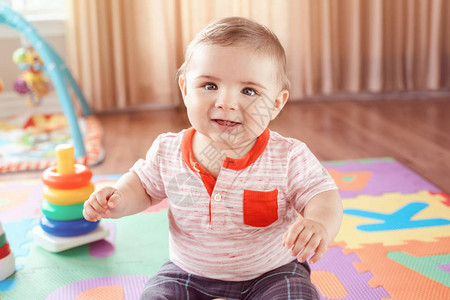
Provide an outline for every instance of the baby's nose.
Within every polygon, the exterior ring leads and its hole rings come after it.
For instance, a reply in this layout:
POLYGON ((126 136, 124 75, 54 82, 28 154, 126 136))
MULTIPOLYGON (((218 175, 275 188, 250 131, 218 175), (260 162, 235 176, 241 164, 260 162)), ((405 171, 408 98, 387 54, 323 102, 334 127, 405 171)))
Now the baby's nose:
POLYGON ((236 110, 238 109, 238 105, 237 101, 232 98, 234 97, 225 95, 223 96, 221 96, 216 100, 215 107, 220 109, 229 110, 236 110))

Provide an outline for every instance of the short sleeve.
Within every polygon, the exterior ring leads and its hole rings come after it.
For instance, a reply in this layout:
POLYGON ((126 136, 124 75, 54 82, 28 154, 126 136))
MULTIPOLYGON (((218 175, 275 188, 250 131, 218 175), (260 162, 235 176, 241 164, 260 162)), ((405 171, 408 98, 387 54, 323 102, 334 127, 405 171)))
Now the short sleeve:
POLYGON ((138 159, 130 170, 135 173, 136 173, 148 195, 153 199, 157 200, 161 200, 167 198, 164 185, 161 175, 160 156, 160 150, 161 142, 163 138, 162 135, 159 135, 150 148, 147 153, 145 159, 138 159))
POLYGON ((300 212, 305 206, 311 198, 320 193, 325 191, 337 189, 337 187, 334 181, 326 169, 322 166, 318 160, 305 144, 297 140, 295 140, 288 154, 288 185, 290 198, 293 203, 296 211, 300 212))

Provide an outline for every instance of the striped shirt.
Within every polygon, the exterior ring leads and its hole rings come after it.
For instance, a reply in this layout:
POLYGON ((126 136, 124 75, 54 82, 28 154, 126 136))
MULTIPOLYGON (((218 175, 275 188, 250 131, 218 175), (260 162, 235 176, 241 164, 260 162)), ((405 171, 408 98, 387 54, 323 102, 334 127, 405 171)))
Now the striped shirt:
POLYGON ((188 273, 220 280, 237 281, 250 280, 294 260, 287 249, 282 246, 282 237, 292 223, 298 218, 298 214, 313 196, 325 191, 337 188, 334 181, 305 144, 295 139, 283 137, 277 133, 266 129, 258 138, 252 149, 241 159, 226 158, 223 163, 217 180, 195 161, 192 151, 192 138, 196 130, 192 128, 176 133, 161 134, 154 142, 144 160, 140 158, 130 170, 138 175, 146 191, 153 200, 168 198, 169 238, 170 260, 188 273))

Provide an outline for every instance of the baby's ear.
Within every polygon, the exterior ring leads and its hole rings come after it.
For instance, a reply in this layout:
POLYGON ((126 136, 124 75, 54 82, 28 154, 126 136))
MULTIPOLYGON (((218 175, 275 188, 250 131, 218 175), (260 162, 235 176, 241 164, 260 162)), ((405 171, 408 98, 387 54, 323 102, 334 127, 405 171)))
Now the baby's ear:
POLYGON ((280 91, 280 92, 274 102, 274 108, 272 112, 271 120, 274 120, 282 109, 286 103, 289 97, 289 91, 284 89, 285 90, 280 91))
POLYGON ((182 75, 180 75, 178 79, 178 82, 179 86, 183 99, 184 100, 186 96, 187 92, 187 86, 185 77, 182 75))

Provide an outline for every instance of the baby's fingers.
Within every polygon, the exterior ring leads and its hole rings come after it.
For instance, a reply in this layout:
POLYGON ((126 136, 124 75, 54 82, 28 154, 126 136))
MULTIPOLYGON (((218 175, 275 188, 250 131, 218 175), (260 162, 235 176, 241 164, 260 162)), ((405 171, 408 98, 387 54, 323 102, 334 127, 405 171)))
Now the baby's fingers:
POLYGON ((326 252, 327 251, 327 247, 326 243, 322 240, 319 246, 315 252, 315 253, 309 260, 311 264, 313 264, 319 260, 326 252))
MULTIPOLYGON (((319 245, 321 241, 321 239, 316 235, 312 235, 308 236, 310 237, 306 244, 299 244, 303 249, 303 250, 298 256, 298 261, 303 262, 313 253, 315 252, 319 245)), ((296 247, 294 248, 297 248, 297 244, 296 247)))
POLYGON ((118 193, 113 193, 109 198, 107 203, 107 207, 112 209, 116 207, 119 201, 120 197, 118 193))
POLYGON ((300 222, 295 222, 284 235, 283 238, 283 246, 287 248, 290 248, 295 244, 298 237, 300 233, 304 228, 303 224, 300 222))
POLYGON ((115 190, 114 188, 110 187, 106 187, 94 192, 91 196, 88 201, 90 201, 92 205, 94 202, 98 202, 98 205, 103 208, 106 209, 108 208, 108 201, 110 197, 114 194, 115 190))
POLYGON ((109 208, 107 202, 109 197, 114 193, 114 188, 106 187, 92 193, 89 198, 84 204, 84 209, 83 214, 88 221, 95 221, 99 220, 103 217, 109 213, 109 208))
POLYGON ((312 232, 308 230, 304 229, 300 234, 297 239, 291 251, 291 255, 294 256, 299 256, 300 253, 304 254, 307 246, 311 243, 311 240, 313 236, 313 232, 312 232), (304 250, 303 251, 303 252, 300 251, 304 250))
POLYGON ((98 213, 96 211, 92 206, 89 201, 86 201, 84 204, 83 214, 84 218, 88 221, 95 222, 101 219, 101 215, 98 213))
POLYGON ((93 200, 95 201, 88 201, 95 211, 101 216, 103 216, 110 212, 109 211, 108 207, 106 205, 106 208, 100 205, 100 203, 101 202, 93 200))

